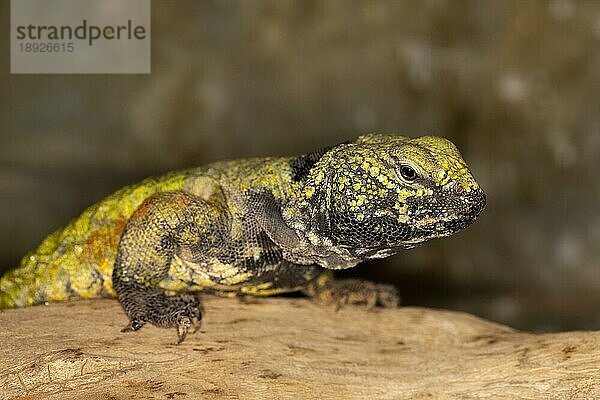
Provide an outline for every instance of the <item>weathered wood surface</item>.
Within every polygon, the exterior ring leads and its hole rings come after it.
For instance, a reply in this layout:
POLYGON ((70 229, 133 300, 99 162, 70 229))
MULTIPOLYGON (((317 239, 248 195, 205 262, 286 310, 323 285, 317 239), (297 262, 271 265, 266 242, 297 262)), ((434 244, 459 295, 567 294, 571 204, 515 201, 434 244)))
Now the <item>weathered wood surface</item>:
POLYGON ((118 332, 127 321, 116 301, 108 300, 78 302, 4 311, 0 315, 0 399, 118 399, 141 398, 174 399, 306 399, 479 399, 600 399, 600 332, 575 332, 555 334, 525 334, 463 313, 414 308, 367 311, 359 307, 347 307, 336 313, 331 309, 317 306, 304 299, 270 298, 246 304, 236 300, 211 298, 206 301, 207 312, 202 330, 188 338, 181 346, 174 345, 176 332, 148 326, 138 332, 125 334, 118 332))

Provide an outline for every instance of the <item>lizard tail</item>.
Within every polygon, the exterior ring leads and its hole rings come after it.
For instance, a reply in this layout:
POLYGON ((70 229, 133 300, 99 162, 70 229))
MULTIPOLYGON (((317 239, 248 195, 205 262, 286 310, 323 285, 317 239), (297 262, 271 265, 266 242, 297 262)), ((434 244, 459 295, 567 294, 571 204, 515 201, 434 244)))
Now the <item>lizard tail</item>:
POLYGON ((120 235, 125 225, 124 220, 116 219, 107 224, 94 224, 90 214, 95 213, 95 207, 91 207, 65 227, 48 236, 37 249, 24 257, 18 267, 6 273, 0 279, 0 309, 27 306, 67 300, 114 296, 111 277, 120 235))
POLYGON ((55 232, 44 240, 35 252, 27 254, 21 261, 19 266, 5 273, 0 279, 0 309, 17 307, 42 303, 42 299, 45 298, 45 287, 51 283, 52 277, 41 273, 42 269, 40 265, 36 262, 39 258, 38 252, 43 251, 44 244, 48 247, 49 242, 56 239, 60 232, 55 232))
POLYGON ((11 271, 6 274, 0 278, 0 309, 17 307, 18 302, 13 295, 15 292, 15 286, 19 286, 19 283, 11 280, 12 277, 10 276, 12 271, 11 271))
POLYGON ((11 308, 36 304, 35 299, 43 297, 36 295, 37 290, 36 286, 37 284, 33 282, 27 282, 28 277, 30 274, 23 269, 17 268, 9 271, 0 278, 0 309, 11 308))
POLYGON ((183 187, 185 173, 171 173, 158 178, 149 178, 139 184, 126 187, 87 209, 64 228, 57 231, 46 238, 37 249, 24 257, 19 266, 0 278, 0 309, 42 304, 48 302, 115 296, 115 292, 112 286, 112 273, 120 238, 130 217, 143 200, 157 192, 179 190, 183 187))
POLYGON ((125 222, 118 222, 98 228, 76 226, 88 217, 84 214, 63 229, 56 232, 46 238, 35 251, 28 254, 22 259, 20 265, 0 278, 0 309, 27 306, 67 300, 114 296, 111 277, 119 238, 125 222))

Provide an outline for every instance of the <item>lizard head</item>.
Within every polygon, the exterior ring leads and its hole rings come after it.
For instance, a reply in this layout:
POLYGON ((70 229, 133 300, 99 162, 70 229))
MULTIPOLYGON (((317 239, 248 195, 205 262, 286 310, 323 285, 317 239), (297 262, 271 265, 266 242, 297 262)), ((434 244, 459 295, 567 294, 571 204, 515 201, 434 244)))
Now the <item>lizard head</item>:
POLYGON ((303 179, 295 205, 297 213, 303 214, 302 220, 310 222, 292 224, 314 244, 339 247, 358 259, 382 258, 393 254, 402 249, 411 248, 430 239, 452 235, 474 222, 485 206, 485 195, 471 173, 455 145, 444 138, 429 136, 410 138, 392 135, 369 134, 358 138, 353 142, 338 145, 322 153, 303 179))

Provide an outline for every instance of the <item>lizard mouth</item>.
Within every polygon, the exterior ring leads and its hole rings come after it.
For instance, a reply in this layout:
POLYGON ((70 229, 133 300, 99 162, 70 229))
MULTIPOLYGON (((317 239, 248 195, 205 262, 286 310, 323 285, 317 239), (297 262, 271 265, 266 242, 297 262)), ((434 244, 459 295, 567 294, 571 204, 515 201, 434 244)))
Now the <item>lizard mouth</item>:
POLYGON ((485 207, 486 200, 485 193, 480 189, 475 189, 463 196, 464 202, 468 205, 468 210, 467 215, 475 220, 481 213, 485 207))
POLYGON ((416 211, 413 226, 415 231, 413 240, 408 241, 414 243, 420 243, 435 238, 449 236, 458 232, 464 229, 473 223, 481 213, 485 207, 486 201, 486 197, 483 191, 477 189, 463 195, 452 198, 443 206, 434 210, 420 211, 416 211))

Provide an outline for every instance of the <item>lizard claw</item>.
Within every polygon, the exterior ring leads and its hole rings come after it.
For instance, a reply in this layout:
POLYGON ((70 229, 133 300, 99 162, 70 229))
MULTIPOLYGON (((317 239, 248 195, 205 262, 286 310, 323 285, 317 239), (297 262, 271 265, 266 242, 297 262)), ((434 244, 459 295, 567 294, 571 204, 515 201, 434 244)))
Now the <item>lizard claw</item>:
POLYGON ((162 291, 145 289, 146 290, 131 291, 131 294, 123 296, 119 299, 130 318, 130 324, 126 327, 122 329, 122 332, 130 332, 139 330, 147 321, 159 327, 176 327, 178 337, 177 344, 182 343, 186 338, 188 334, 198 331, 201 325, 202 314, 204 310, 202 305, 197 296, 185 293, 169 296, 162 291))
POLYGON ((139 330, 142 326, 144 326, 146 322, 139 319, 132 319, 128 325, 121 329, 122 334, 123 333, 132 332, 139 330))

